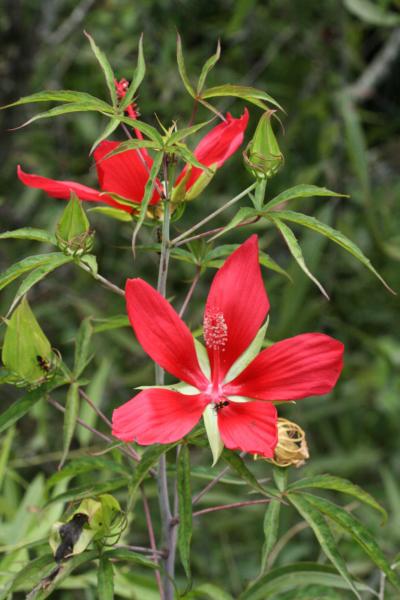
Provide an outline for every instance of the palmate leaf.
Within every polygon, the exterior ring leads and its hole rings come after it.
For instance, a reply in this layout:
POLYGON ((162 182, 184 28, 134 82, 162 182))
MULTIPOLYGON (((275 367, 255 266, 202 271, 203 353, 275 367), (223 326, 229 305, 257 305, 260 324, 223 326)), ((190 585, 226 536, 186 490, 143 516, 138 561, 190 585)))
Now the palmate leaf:
POLYGON ((27 104, 45 102, 60 102, 69 103, 96 104, 99 108, 105 112, 109 112, 113 110, 112 106, 100 99, 90 94, 83 92, 68 90, 51 90, 49 91, 43 91, 20 98, 20 99, 5 106, 1 107, 1 109, 5 109, 16 106, 27 104))
POLYGON ((23 123, 12 130, 17 130, 23 128, 34 122, 42 119, 53 118, 65 114, 80 112, 88 112, 92 111, 101 113, 107 115, 111 114, 112 109, 110 106, 108 111, 94 103, 92 104, 84 102, 79 103, 73 103, 63 104, 33 116, 23 123))
POLYGON ((395 293, 373 266, 368 258, 363 253, 357 245, 339 231, 323 223, 314 217, 309 216, 304 214, 292 211, 278 211, 273 214, 274 216, 282 220, 295 223, 313 230, 321 234, 330 239, 351 254, 377 277, 390 293, 395 293))
POLYGON ((191 83, 187 74, 183 53, 182 42, 181 38, 179 34, 177 34, 177 61, 179 73, 183 83, 190 96, 196 99, 196 93, 191 83))
POLYGON ((213 119, 209 119, 209 120, 199 123, 190 127, 185 127, 187 128, 180 129, 172 134, 168 139, 167 146, 175 144, 179 142, 183 139, 192 135, 203 128, 211 123, 213 119))
POLYGON ((221 456, 238 476, 252 488, 263 495, 269 497, 279 497, 278 491, 266 486, 260 484, 251 471, 250 471, 241 457, 233 452, 225 449, 221 456))
POLYGON ((324 474, 301 479, 289 485, 289 490, 292 491, 302 490, 310 488, 323 489, 336 491, 354 497, 361 502, 380 512, 385 522, 387 519, 387 512, 372 496, 361 488, 350 481, 337 476, 325 475, 324 474))
POLYGON ((117 119, 113 118, 112 117, 101 134, 97 137, 90 150, 89 155, 90 156, 92 155, 94 151, 101 142, 105 140, 116 130, 120 123, 121 122, 117 119))
MULTIPOLYGON (((335 568, 317 563, 307 562, 296 563, 274 569, 260 578, 239 596, 238 600, 274 600, 277 594, 291 590, 295 590, 306 585, 315 584, 330 588, 346 590, 350 589, 348 584, 337 572, 335 568)), ((374 594, 374 590, 361 583, 354 582, 356 589, 360 592, 369 592, 374 594)))
MULTIPOLYGON (((360 546, 373 562, 384 572, 388 579, 396 589, 400 590, 400 577, 391 567, 388 561, 372 535, 364 525, 351 514, 346 511, 341 507, 321 497, 303 492, 304 496, 312 506, 336 523, 347 532, 354 541, 360 545, 360 546)), ((299 493, 291 492, 290 496, 296 495, 299 493)))
POLYGON ((147 140, 133 139, 121 143, 113 150, 106 154, 102 160, 105 160, 114 156, 125 152, 131 150, 138 150, 142 148, 146 148, 157 150, 161 150, 160 144, 151 140, 147 140))
POLYGON ((197 87, 197 94, 200 95, 205 83, 208 74, 213 68, 218 61, 220 57, 221 53, 221 49, 220 40, 218 40, 216 52, 207 60, 203 66, 198 82, 197 87))
POLYGON ((280 193, 269 201, 263 206, 263 210, 270 210, 281 204, 297 199, 315 197, 348 197, 348 196, 329 190, 329 189, 313 185, 305 184, 301 184, 290 188, 280 193))
POLYGON ((178 545, 181 561, 188 579, 191 579, 190 552, 192 533, 192 499, 190 477, 191 479, 190 466, 190 459, 189 448, 187 444, 183 444, 179 452, 177 464, 177 488, 179 504, 178 505, 179 522, 178 537, 178 545))
POLYGON ((347 569, 346 564, 339 552, 337 548, 336 542, 330 529, 323 515, 309 503, 304 495, 298 494, 288 494, 288 497, 293 505, 313 530, 323 551, 345 580, 353 591, 356 597, 360 600, 362 599, 358 592, 347 569))
POLYGON ((228 96, 240 98, 256 105, 265 110, 268 110, 268 103, 282 110, 284 110, 277 101, 271 96, 265 92, 254 87, 228 84, 226 84, 209 88, 202 92, 201 97, 205 99, 217 97, 226 97, 228 96))
POLYGON ((112 68, 105 54, 97 45, 94 40, 89 33, 85 31, 85 35, 88 39, 92 50, 103 72, 107 86, 109 91, 113 106, 117 108, 117 95, 115 85, 115 76, 113 72, 112 68))

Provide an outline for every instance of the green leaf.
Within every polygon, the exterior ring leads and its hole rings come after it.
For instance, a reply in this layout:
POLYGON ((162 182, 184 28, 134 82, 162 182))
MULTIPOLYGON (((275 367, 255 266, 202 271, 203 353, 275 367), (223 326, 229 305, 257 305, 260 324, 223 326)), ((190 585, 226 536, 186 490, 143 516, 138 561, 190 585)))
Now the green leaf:
POLYGON ((38 401, 46 396, 48 392, 55 388, 54 381, 43 384, 39 387, 27 393, 13 402, 10 407, 0 414, 0 433, 9 428, 32 409, 38 401))
POLYGON ((190 96, 196 99, 196 93, 188 77, 187 73, 184 59, 182 46, 182 42, 181 38, 179 34, 177 34, 177 61, 179 73, 183 83, 190 96))
POLYGON ((295 491, 309 488, 326 489, 335 491, 355 497, 356 499, 381 513, 384 521, 387 521, 387 512, 370 494, 357 485, 346 479, 340 477, 323 474, 311 477, 304 478, 289 485, 288 489, 291 491, 295 491))
POLYGON ((284 110, 275 99, 265 92, 249 86, 234 85, 230 84, 226 84, 206 89, 207 90, 203 91, 201 97, 205 99, 216 97, 238 97, 256 105, 267 111, 268 107, 265 103, 266 102, 282 110, 284 110))
POLYGON ((90 150, 89 155, 90 157, 94 151, 101 142, 105 140, 116 130, 120 123, 119 119, 111 118, 102 133, 97 137, 90 150))
POLYGON ((53 593, 67 577, 69 577, 74 570, 86 563, 90 562, 98 557, 98 550, 92 550, 90 551, 86 551, 78 555, 74 556, 63 564, 62 568, 54 579, 41 589, 39 590, 37 595, 29 600, 44 600, 53 594, 53 593))
POLYGON ((88 208, 88 212, 92 212, 99 213, 114 219, 125 222, 129 222, 132 221, 132 216, 127 212, 120 209, 115 208, 111 207, 97 207, 89 209, 88 208))
POLYGON ((276 486, 281 493, 285 492, 287 488, 288 474, 287 468, 275 466, 273 468, 273 478, 276 486))
POLYGON ((208 74, 219 60, 221 53, 221 48, 220 41, 218 40, 216 52, 207 60, 203 66, 198 82, 197 89, 197 95, 200 95, 204 86, 208 74))
POLYGON ((98 571, 97 574, 97 584, 98 600, 113 600, 114 596, 114 574, 113 567, 111 562, 107 556, 102 555, 100 558, 98 571))
POLYGON ((293 257, 299 266, 303 271, 314 283, 325 297, 329 301, 329 296, 325 289, 315 276, 310 271, 307 266, 299 243, 293 232, 284 222, 279 219, 270 216, 268 217, 281 233, 293 257))
POLYGON ((99 470, 104 472, 107 471, 121 475, 129 476, 130 472, 124 465, 120 464, 115 461, 98 456, 85 456, 71 461, 60 470, 54 473, 47 481, 47 487, 50 488, 56 485, 61 481, 65 479, 70 479, 78 475, 99 470))
POLYGON ((346 564, 344 560, 338 551, 335 539, 323 515, 311 505, 303 495, 292 493, 287 495, 293 505, 313 530, 323 551, 345 580, 353 591, 357 598, 361 600, 361 597, 358 592, 347 569, 346 564))
POLYGON ((89 350, 92 334, 93 336, 93 328, 90 317, 88 317, 82 321, 82 322, 75 340, 75 348, 74 367, 73 371, 75 379, 78 379, 86 367, 90 358, 89 350))
POLYGON ((95 483, 91 484, 85 483, 85 485, 75 487, 70 489, 51 498, 47 503, 50 504, 60 502, 65 502, 82 500, 98 496, 98 495, 116 491, 123 488, 127 488, 129 484, 129 477, 121 477, 97 484, 95 483))
POLYGON ((149 178, 146 184, 144 194, 142 201, 140 205, 140 212, 139 217, 134 230, 132 237, 132 248, 134 248, 136 243, 136 239, 139 232, 141 228, 145 218, 148 206, 152 197, 155 184, 157 176, 162 164, 164 155, 161 152, 156 154, 151 169, 150 173, 149 178))
MULTIPOLYGON (((264 600, 268 599, 273 600, 277 594, 291 590, 295 590, 303 586, 313 584, 321 585, 328 588, 349 589, 348 583, 338 574, 335 568, 317 563, 304 562, 302 563, 296 563, 274 569, 259 579, 240 595, 238 600, 264 600)), ((361 592, 372 592, 369 587, 361 583, 354 583, 357 590, 361 592)))
POLYGON ((110 95, 112 101, 112 105, 116 108, 118 103, 117 99, 117 95, 115 85, 115 76, 112 69, 110 64, 105 54, 97 45, 94 40, 88 32, 84 32, 90 43, 93 52, 103 72, 105 79, 110 95))
POLYGON ((255 477, 247 467, 243 460, 240 456, 229 450, 223 450, 222 457, 236 473, 243 480, 252 488, 260 493, 265 496, 275 496, 279 495, 276 492, 274 493, 264 487, 259 483, 255 477))
POLYGON ((153 569, 157 569, 158 567, 156 563, 147 558, 142 555, 125 548, 114 548, 110 550, 103 553, 103 556, 116 561, 120 560, 122 561, 131 562, 147 568, 153 569))
POLYGON ((143 453, 140 460, 135 469, 130 488, 131 495, 134 495, 141 484, 147 476, 150 470, 157 464, 160 457, 173 447, 177 445, 177 442, 173 444, 159 445, 152 446, 146 449, 143 453))
POLYGON ((386 26, 390 27, 400 24, 400 15, 396 13, 387 10, 377 2, 372 2, 369 0, 344 0, 344 4, 349 11, 354 15, 358 17, 363 21, 369 24, 379 26, 386 26))
POLYGON ((167 146, 171 146, 179 142, 183 139, 190 136, 203 128, 211 123, 212 119, 205 121, 192 126, 181 129, 175 132, 169 137, 167 146))
POLYGON ((93 319, 93 322, 99 324, 93 326, 93 333, 99 333, 105 331, 126 327, 130 327, 130 324, 128 316, 123 314, 124 315, 117 315, 103 319, 93 319))
POLYGON ((233 596, 218 586, 211 583, 204 583, 191 590, 190 594, 187 598, 200 598, 200 600, 205 600, 203 599, 208 598, 211 600, 234 600, 233 596))
POLYGON ((286 277, 290 281, 292 282, 292 279, 289 274, 272 259, 270 255, 260 250, 259 255, 259 263, 263 266, 286 277))
POLYGON ((19 301, 30 289, 54 270, 73 261, 72 257, 58 254, 59 253, 54 253, 49 261, 30 272, 26 278, 23 281, 18 289, 11 306, 10 311, 14 309, 15 306, 19 301))
POLYGON ((114 156, 125 152, 131 150, 138 150, 142 148, 146 148, 159 149, 161 145, 157 142, 150 140, 133 139, 123 142, 119 143, 117 147, 113 150, 108 153, 102 160, 105 160, 114 156))
POLYGON ((114 117, 120 121, 118 122, 124 123, 139 131, 158 144, 162 147, 164 142, 162 135, 155 128, 140 120, 131 118, 131 117, 118 114, 114 117))
POLYGON ((209 168, 200 162, 198 160, 193 152, 184 144, 180 143, 178 147, 178 152, 182 157, 185 161, 193 166, 203 170, 203 172, 207 174, 210 178, 214 176, 215 170, 212 164, 209 168))
POLYGON ((121 103, 120 104, 120 108, 123 109, 127 108, 132 101, 136 92, 138 89, 144 78, 146 69, 143 50, 143 34, 141 34, 139 41, 138 48, 138 52, 137 65, 131 81, 131 83, 121 103))
POLYGON ((266 569, 269 556, 276 543, 279 529, 279 523, 281 503, 277 500, 273 499, 268 506, 265 513, 263 525, 264 535, 264 542, 262 550, 261 563, 261 575, 266 569))
POLYGON ((30 383, 38 383, 45 377, 46 373, 43 369, 40 363, 39 357, 45 361, 50 363, 52 354, 51 345, 41 328, 29 306, 25 297, 14 311, 7 325, 2 352, 2 361, 7 370, 15 374, 23 380, 30 383))
POLYGON ((59 468, 62 467, 67 457, 75 429, 79 410, 79 384, 75 382, 70 385, 67 393, 63 431, 63 453, 59 468))
POLYGON ((178 545, 181 561, 188 579, 191 579, 190 552, 192 534, 192 503, 190 475, 190 456, 188 444, 183 444, 179 452, 177 464, 177 490, 179 503, 178 508, 179 520, 178 541, 178 545))
POLYGON ((31 95, 25 96, 14 102, 0 108, 5 109, 16 106, 33 103, 44 102, 64 102, 88 104, 93 105, 95 104, 99 106, 99 110, 106 112, 112 112, 113 108, 107 103, 100 99, 85 92, 74 91, 70 90, 52 90, 48 91, 42 91, 31 95))
POLYGON ((25 239, 37 241, 50 244, 56 246, 57 242, 54 234, 49 233, 45 230, 30 227, 26 227, 11 231, 7 231, 0 234, 0 239, 25 239))
POLYGON ((16 279, 28 271, 32 270, 46 264, 51 263, 58 257, 61 261, 61 257, 65 258, 64 253, 49 253, 37 255, 27 257, 15 263, 0 275, 0 290, 4 288, 16 279))
POLYGON ((334 192, 326 188, 305 184, 300 184, 284 191, 279 194, 266 203, 263 207, 263 210, 270 210, 283 203, 301 198, 318 197, 347 197, 346 195, 334 192))
POLYGON ((241 207, 238 211, 234 216, 222 230, 210 238, 209 242, 213 241, 224 234, 238 226, 242 222, 254 217, 258 217, 260 212, 252 207, 241 207))
POLYGON ((92 104, 84 102, 73 103, 63 104, 43 112, 35 115, 12 130, 17 130, 25 127, 31 124, 36 121, 49 118, 53 118, 65 114, 80 112, 88 112, 92 111, 99 112, 103 114, 109 114, 109 110, 105 111, 101 105, 96 104, 92 104))
POLYGON ((261 350, 262 346, 268 326, 268 318, 266 322, 260 329, 257 334, 251 343, 238 359, 234 363, 230 368, 224 379, 224 383, 229 383, 239 375, 252 361, 259 353, 261 350))
POLYGON ((365 526, 352 515, 339 506, 323 498, 307 493, 303 493, 311 505, 327 516, 345 530, 360 546, 370 558, 386 575, 389 581, 400 591, 400 577, 392 568, 372 535, 365 526))
POLYGON ((372 265, 370 261, 362 252, 359 247, 339 231, 321 222, 316 218, 293 211, 280 211, 275 213, 276 217, 283 220, 293 222, 313 230, 323 235, 339 245, 351 254, 373 273, 390 292, 395 293, 372 265))

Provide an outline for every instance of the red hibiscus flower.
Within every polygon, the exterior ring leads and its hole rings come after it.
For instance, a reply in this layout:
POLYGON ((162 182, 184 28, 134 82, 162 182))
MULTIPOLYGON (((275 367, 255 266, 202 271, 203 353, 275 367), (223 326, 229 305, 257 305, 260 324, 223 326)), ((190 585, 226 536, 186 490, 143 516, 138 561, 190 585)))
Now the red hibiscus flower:
MULTIPOLYGON (((19 178, 26 186, 42 189, 50 196, 58 198, 69 199, 72 191, 82 200, 101 202, 130 213, 134 209, 130 205, 119 202, 112 195, 118 196, 133 203, 140 203, 144 195, 144 191, 152 164, 152 160, 146 149, 134 150, 129 150, 108 158, 104 157, 119 146, 119 142, 103 141, 95 150, 94 155, 99 183, 100 191, 72 181, 59 181, 33 174, 27 174, 18 164, 17 173, 19 178)), ((244 134, 248 121, 248 112, 246 108, 241 118, 234 119, 228 112, 226 121, 213 128, 201 141, 193 153, 204 166, 214 169, 218 168, 236 151, 243 141, 244 134)), ((199 179, 203 171, 199 168, 192 168, 188 174, 188 167, 185 167, 177 180, 177 184, 185 177, 184 184, 187 194, 199 179)), ((157 181, 151 201, 151 205, 157 203, 160 198, 161 183, 157 181)), ((137 115, 135 109, 132 114, 137 115)))
POLYGON ((205 348, 195 341, 189 329, 166 300, 141 278, 128 280, 126 286, 126 299, 129 318, 140 344, 157 364, 184 383, 158 388, 145 389, 113 412, 113 434, 119 439, 144 445, 175 442, 190 432, 202 415, 215 461, 224 446, 230 449, 237 449, 271 458, 277 442, 277 413, 272 401, 295 400, 314 395, 326 394, 334 387, 342 369, 343 344, 326 335, 317 333, 302 334, 277 343, 259 352, 265 332, 265 327, 257 334, 267 315, 269 303, 263 284, 259 265, 257 236, 253 235, 228 258, 213 280, 206 304, 204 318, 204 332, 205 348))

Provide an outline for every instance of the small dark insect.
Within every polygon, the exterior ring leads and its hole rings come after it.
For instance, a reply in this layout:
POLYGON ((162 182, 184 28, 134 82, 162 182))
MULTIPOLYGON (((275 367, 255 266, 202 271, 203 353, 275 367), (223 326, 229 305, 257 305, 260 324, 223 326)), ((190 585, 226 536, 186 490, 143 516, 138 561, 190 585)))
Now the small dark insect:
POLYGON ((229 405, 229 402, 225 400, 226 401, 221 401, 217 403, 214 404, 214 408, 217 412, 223 408, 229 405))
POLYGON ((61 542, 55 553, 55 560, 58 564, 65 558, 72 553, 74 545, 78 540, 82 532, 83 527, 88 521, 88 516, 83 513, 76 513, 72 519, 60 527, 59 531, 61 542))
POLYGON ((37 362, 39 366, 45 373, 49 373, 51 369, 51 363, 45 358, 43 356, 37 355, 36 358, 37 362))

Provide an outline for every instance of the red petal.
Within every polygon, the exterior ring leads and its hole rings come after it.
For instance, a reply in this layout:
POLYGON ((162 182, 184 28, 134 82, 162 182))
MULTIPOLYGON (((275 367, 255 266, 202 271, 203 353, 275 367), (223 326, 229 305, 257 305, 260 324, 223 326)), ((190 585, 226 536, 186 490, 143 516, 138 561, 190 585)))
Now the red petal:
POLYGON ((224 407, 218 411, 218 424, 221 436, 225 446, 229 449, 234 450, 241 450, 249 453, 262 455, 269 458, 273 457, 275 447, 278 441, 277 430, 277 412, 275 407, 272 403, 254 402, 239 403, 231 402, 228 406, 224 407))
POLYGON ((187 396, 174 391, 157 389, 149 389, 143 391, 122 406, 114 410, 112 420, 113 425, 112 432, 115 437, 126 442, 136 442, 143 445, 147 445, 159 443, 164 444, 177 441, 187 434, 198 422, 204 410, 206 402, 201 395, 187 396))
POLYGON ((209 384, 201 370, 197 358, 192 334, 189 329, 169 303, 160 294, 144 281, 140 279, 129 279, 126 284, 126 298, 128 315, 133 328, 140 343, 144 349, 157 364, 176 377, 199 388, 203 389, 209 384))
MULTIPOLYGON (((224 351, 220 351, 221 370, 219 379, 221 380, 235 360, 240 356, 253 340, 265 318, 269 308, 269 301, 263 283, 258 258, 258 243, 257 236, 253 235, 230 256, 216 274, 212 283, 205 308, 205 315, 209 314, 222 313, 224 319, 227 326, 227 341, 224 351)), ((209 350, 209 356, 212 366, 214 362, 213 351, 209 350)))
MULTIPOLYGON (((194 154, 201 163, 208 167, 214 165, 218 168, 236 151, 243 142, 244 132, 248 123, 249 115, 247 107, 242 116, 237 119, 233 118, 229 112, 226 116, 226 121, 216 126, 203 138, 195 149, 194 154)), ((192 167, 191 173, 186 185, 187 190, 191 187, 203 172, 201 168, 192 167)), ((176 182, 175 187, 185 175, 189 167, 186 165, 176 182)))
POLYGON ((224 393, 231 395, 241 395, 262 400, 294 400, 314 395, 321 395, 330 392, 335 385, 343 367, 343 353, 344 347, 342 343, 326 335, 317 333, 309 333, 296 336, 277 343, 261 352, 237 378, 224 387, 224 393))
MULTIPOLYGON (((139 151, 133 150, 126 151, 106 159, 103 158, 119 146, 119 142, 107 141, 103 141, 95 150, 94 155, 100 187, 104 191, 116 194, 135 202, 140 203, 143 199, 145 186, 149 177, 149 173, 152 165, 152 160, 146 151, 140 149, 141 157, 139 151)), ((151 203, 155 203, 159 200, 159 196, 158 192, 154 191, 151 203)))

